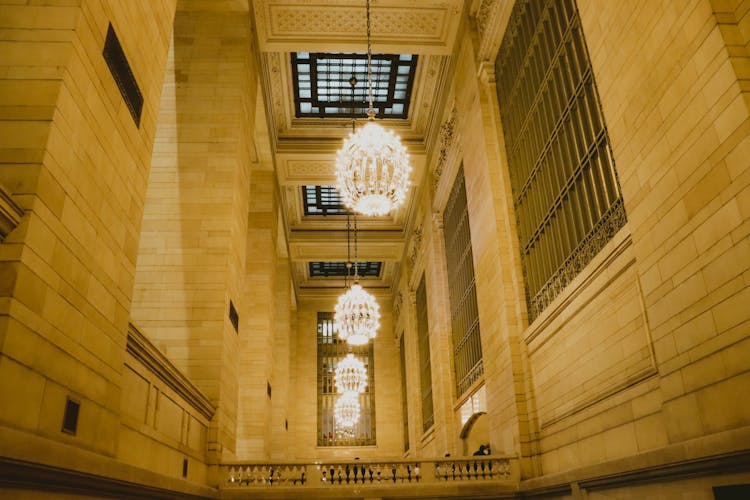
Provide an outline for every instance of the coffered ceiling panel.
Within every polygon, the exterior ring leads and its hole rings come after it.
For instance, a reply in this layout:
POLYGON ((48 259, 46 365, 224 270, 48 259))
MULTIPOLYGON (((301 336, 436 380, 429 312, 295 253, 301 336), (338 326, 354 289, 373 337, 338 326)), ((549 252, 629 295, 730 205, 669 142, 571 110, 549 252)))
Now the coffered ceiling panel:
MULTIPOLYGON (((367 48, 365 0, 253 0, 252 14, 261 54, 261 83, 267 142, 278 182, 285 238, 292 265, 296 294, 306 299, 332 293, 344 285, 340 278, 309 276, 309 262, 345 262, 347 254, 346 216, 338 214, 305 213, 301 186, 330 186, 336 183, 335 168, 336 154, 344 139, 352 130, 352 119, 338 116, 296 116, 295 107, 294 79, 299 78, 300 68, 292 69, 292 53, 303 53, 303 61, 311 53, 365 53, 367 48)), ((404 236, 414 215, 418 190, 426 174, 427 146, 434 143, 442 123, 450 58, 465 6, 464 0, 371 0, 373 49, 374 54, 417 55, 415 71, 410 79, 411 94, 406 118, 378 118, 379 123, 400 136, 409 153, 413 170, 411 176, 412 187, 404 204, 387 217, 358 217, 359 260, 383 262, 381 276, 362 281, 364 287, 385 295, 394 282, 405 248, 404 236)), ((360 67, 359 73, 343 64, 362 85, 366 84, 360 67)), ((325 88, 321 95, 328 95, 330 88, 317 85, 315 89, 325 88)), ((313 82, 312 69, 306 76, 304 81, 313 82)), ((355 126, 361 126, 365 119, 358 119, 355 126)), ((340 77, 348 82, 349 74, 340 77)))
MULTIPOLYGON (((256 0, 253 4, 256 23, 261 50, 268 52, 290 52, 299 50, 300 43, 304 42, 310 52, 361 52, 365 50, 363 35, 366 29, 365 1, 361 0, 256 0)), ((374 52, 398 53, 405 45, 422 54, 449 54, 457 32, 462 4, 461 0, 373 0, 371 4, 372 14, 372 28, 374 52)))

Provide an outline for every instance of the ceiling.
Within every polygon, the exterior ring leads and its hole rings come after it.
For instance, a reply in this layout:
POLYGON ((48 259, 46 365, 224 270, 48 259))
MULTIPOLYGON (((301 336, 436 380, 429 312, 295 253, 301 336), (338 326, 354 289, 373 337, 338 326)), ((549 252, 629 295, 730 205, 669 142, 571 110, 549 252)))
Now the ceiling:
MULTIPOLYGON (((365 0, 254 0, 253 5, 254 22, 261 51, 262 88, 269 155, 277 174, 283 218, 282 230, 291 264, 295 289, 298 299, 339 295, 343 284, 342 278, 310 276, 310 262, 345 261, 347 254, 346 215, 305 215, 302 186, 331 185, 335 183, 334 156, 352 127, 352 118, 300 118, 295 116, 294 81, 291 52, 366 53, 366 17, 365 0)), ((358 217, 358 260, 382 262, 380 276, 364 278, 361 284, 377 295, 390 295, 404 250, 406 233, 415 214, 415 194, 425 173, 430 144, 434 143, 442 113, 438 98, 444 94, 448 60, 453 48, 464 2, 460 0, 371 0, 373 54, 418 54, 418 61, 414 75, 409 112, 406 119, 382 119, 380 123, 399 134, 408 149, 412 164, 412 187, 405 204, 390 216, 372 218, 358 217)))

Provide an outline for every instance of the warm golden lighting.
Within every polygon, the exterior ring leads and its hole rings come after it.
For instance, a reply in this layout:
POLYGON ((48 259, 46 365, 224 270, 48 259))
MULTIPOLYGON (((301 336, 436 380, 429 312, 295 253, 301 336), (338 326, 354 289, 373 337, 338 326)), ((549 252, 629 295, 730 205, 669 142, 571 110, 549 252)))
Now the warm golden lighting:
POLYGON ((337 428, 352 428, 358 423, 360 415, 360 410, 359 397, 357 393, 348 392, 342 395, 337 401, 334 407, 334 416, 337 428))
POLYGON ((408 154, 399 137, 370 119, 365 125, 354 132, 347 138, 338 153, 336 165, 338 188, 343 202, 354 211, 370 216, 386 215, 404 202, 409 184, 411 168, 408 154))
POLYGON ((345 358, 338 363, 335 369, 335 383, 337 392, 344 393, 350 392, 357 393, 363 393, 367 386, 367 371, 362 361, 349 352, 345 358))
POLYGON ((362 288, 360 284, 356 283, 339 298, 335 307, 334 322, 334 329, 341 340, 346 341, 351 345, 363 345, 376 336, 380 318, 379 305, 373 296, 362 288))

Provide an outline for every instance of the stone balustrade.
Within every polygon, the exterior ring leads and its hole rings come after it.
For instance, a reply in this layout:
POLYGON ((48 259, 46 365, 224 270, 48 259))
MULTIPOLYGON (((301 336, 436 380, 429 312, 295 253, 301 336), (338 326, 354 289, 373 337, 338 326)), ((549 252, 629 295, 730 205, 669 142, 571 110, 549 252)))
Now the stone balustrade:
POLYGON ((332 488, 352 486, 365 487, 385 487, 389 485, 434 485, 449 483, 493 483, 502 482, 508 485, 514 484, 518 481, 517 462, 515 458, 495 456, 449 458, 430 460, 397 460, 383 461, 357 460, 343 461, 339 460, 312 462, 289 462, 281 464, 255 463, 246 462, 222 464, 219 469, 222 489, 268 488, 332 488))

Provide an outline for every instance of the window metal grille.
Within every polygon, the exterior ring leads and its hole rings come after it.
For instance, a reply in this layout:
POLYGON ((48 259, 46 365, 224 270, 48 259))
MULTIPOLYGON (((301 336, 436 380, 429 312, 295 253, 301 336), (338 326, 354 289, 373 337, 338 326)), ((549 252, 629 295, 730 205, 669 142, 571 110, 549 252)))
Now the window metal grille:
POLYGON ((346 214, 347 210, 341 200, 340 195, 335 186, 302 186, 302 195, 305 215, 339 215, 346 214))
POLYGON ((480 329, 476 295, 475 278, 465 183, 462 165, 456 177, 444 213, 444 234, 446 250, 446 258, 451 308, 451 323, 455 365, 457 397, 459 397, 477 380, 483 375, 483 368, 480 329))
POLYGON ((575 0, 518 0, 515 5, 495 63, 498 97, 508 157, 509 169, 516 214, 530 321, 534 320, 627 221, 606 127, 575 0))
POLYGON ((118 87, 125 103, 137 127, 139 127, 143 104, 143 97, 123 49, 111 24, 109 23, 103 51, 103 56, 118 87))
POLYGON ((318 361, 317 365, 318 397, 318 446, 363 446, 376 444, 375 427, 374 373, 374 366, 373 347, 372 342, 362 346, 350 346, 345 342, 340 342, 333 330, 333 312, 319 312, 317 320, 317 347, 318 361), (365 393, 360 395, 361 415, 353 436, 346 436, 338 435, 336 431, 334 412, 335 403, 340 395, 336 391, 334 376, 336 364, 346 356, 348 352, 352 352, 364 362, 368 373, 368 385, 365 393))
MULTIPOLYGON (((367 82, 367 54, 317 53, 298 52, 291 54, 291 62, 293 71, 295 112, 296 117, 336 117, 363 118, 367 116, 369 90, 367 82), (349 82, 353 75, 358 82, 353 91, 349 82)), ((372 54, 373 99, 376 116, 382 118, 407 118, 418 56, 409 54, 394 55, 390 54, 372 54)))
POLYGON ((400 342, 401 383, 403 430, 404 442, 404 452, 409 451, 409 437, 408 414, 408 401, 406 377, 405 343, 405 335, 402 331, 400 342))
POLYGON ((416 303, 417 325, 420 367, 420 382, 422 406, 422 415, 423 431, 426 432, 434 423, 434 412, 431 373, 431 365, 429 335, 429 328, 425 279, 423 276, 416 292, 416 303))
MULTIPOLYGON (((337 262, 317 261, 315 262, 309 262, 309 274, 311 278, 324 277, 343 277, 347 275, 346 262, 337 262)), ((357 270, 360 277, 379 277, 383 263, 379 261, 365 261, 356 263, 357 270)), ((349 276, 354 276, 354 264, 349 271, 349 276)))

